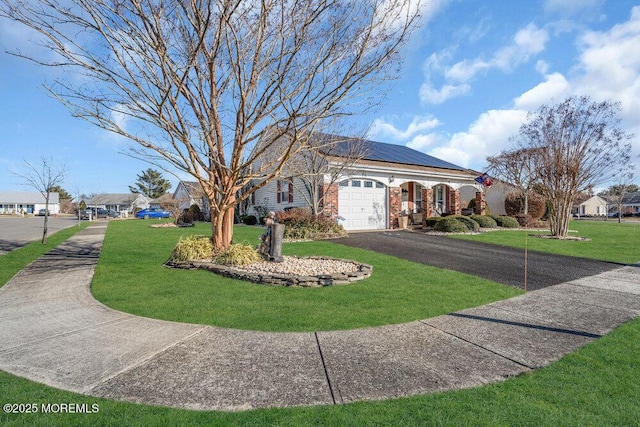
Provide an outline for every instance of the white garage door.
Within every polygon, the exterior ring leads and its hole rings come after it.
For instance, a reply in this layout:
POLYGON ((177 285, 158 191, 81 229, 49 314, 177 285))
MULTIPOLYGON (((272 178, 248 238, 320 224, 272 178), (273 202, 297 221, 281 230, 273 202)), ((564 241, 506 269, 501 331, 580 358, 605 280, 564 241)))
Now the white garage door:
POLYGON ((342 223, 345 230, 359 230, 382 229, 386 228, 387 209, 386 192, 385 186, 381 183, 376 181, 361 179, 351 179, 339 182, 338 212, 339 216, 343 218, 342 223))

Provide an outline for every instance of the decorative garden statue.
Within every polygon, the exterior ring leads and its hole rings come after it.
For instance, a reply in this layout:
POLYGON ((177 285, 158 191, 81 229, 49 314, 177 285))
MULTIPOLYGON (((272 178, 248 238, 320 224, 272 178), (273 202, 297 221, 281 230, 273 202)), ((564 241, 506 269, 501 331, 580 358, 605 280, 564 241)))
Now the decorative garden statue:
POLYGON ((282 254, 282 241, 284 234, 285 225, 276 223, 276 215, 272 210, 264 220, 266 228, 265 233, 261 237, 260 252, 264 258, 270 261, 281 262, 283 261, 282 254))

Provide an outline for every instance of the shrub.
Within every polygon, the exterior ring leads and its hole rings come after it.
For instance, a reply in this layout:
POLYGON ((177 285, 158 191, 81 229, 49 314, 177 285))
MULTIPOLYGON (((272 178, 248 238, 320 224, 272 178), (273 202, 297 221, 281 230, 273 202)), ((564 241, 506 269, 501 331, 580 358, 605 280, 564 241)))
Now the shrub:
POLYGON ((255 215, 245 215, 241 217, 243 223, 247 225, 256 225, 258 221, 255 215))
POLYGON ((435 230, 443 232, 452 232, 457 233, 466 232, 469 230, 466 224, 459 220, 459 217, 453 216, 449 216, 441 219, 435 223, 434 228, 435 230))
MULTIPOLYGON (((546 210, 546 205, 545 200, 542 196, 535 192, 531 191, 528 197, 528 215, 530 215, 533 221, 541 218, 544 214, 546 210)), ((524 208, 523 204, 524 200, 522 196, 519 193, 513 192, 507 195, 505 199, 505 210, 507 215, 515 217, 523 212, 524 208)))
POLYGON ((341 225, 324 216, 314 217, 308 209, 300 208, 292 208, 285 211, 277 213, 277 221, 285 225, 284 238, 289 239, 315 239, 327 237, 332 237, 345 236, 347 233, 341 225))
POLYGON ((268 207, 260 205, 255 205, 254 208, 255 213, 256 211, 258 222, 259 220, 260 224, 264 224, 264 218, 268 215, 269 211, 268 207))
POLYGON ((215 257, 215 261, 220 264, 235 266, 237 267, 244 266, 261 261, 262 259, 256 249, 249 245, 241 244, 232 244, 230 246, 215 257))
POLYGON ((435 227, 436 223, 440 221, 443 218, 441 217, 431 217, 425 219, 426 225, 428 227, 435 227))
POLYGON ((203 215, 200 208, 197 204, 192 204, 189 208, 189 212, 190 212, 192 216, 194 221, 202 221, 203 219, 203 215))
POLYGON ((515 215, 515 217, 520 227, 527 227, 532 224, 535 220, 533 219, 531 215, 525 214, 519 214, 515 215))
POLYGON ((477 222, 481 228, 496 228, 497 224, 495 220, 491 217, 487 215, 471 215, 470 218, 477 222))
POLYGON ((185 209, 181 214, 178 219, 177 223, 192 224, 194 221, 194 217, 191 211, 185 209))
POLYGON ((468 216, 465 216, 457 215, 453 217, 457 219, 461 222, 466 226, 468 231, 477 231, 480 227, 478 223, 474 220, 468 216))
POLYGON ((491 215, 491 219, 492 217, 496 222, 499 227, 510 228, 518 228, 519 226, 518 221, 514 218, 507 216, 505 216, 491 215))
POLYGON ((170 260, 180 262, 185 262, 199 260, 211 260, 213 257, 213 245, 210 237, 198 235, 190 235, 192 236, 182 237, 180 239, 174 248, 171 255, 170 260))

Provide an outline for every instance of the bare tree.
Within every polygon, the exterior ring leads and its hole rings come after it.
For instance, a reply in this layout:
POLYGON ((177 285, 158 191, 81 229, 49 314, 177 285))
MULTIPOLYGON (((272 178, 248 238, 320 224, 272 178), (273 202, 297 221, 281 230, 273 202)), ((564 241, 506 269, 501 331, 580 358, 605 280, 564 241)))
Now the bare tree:
POLYGON ((24 162, 25 172, 13 172, 13 174, 21 178, 25 181, 24 185, 31 187, 40 193, 45 198, 45 211, 43 227, 42 244, 47 244, 49 211, 49 205, 50 195, 53 189, 61 184, 64 180, 66 172, 66 167, 56 165, 53 158, 43 156, 38 164, 35 165, 25 160, 24 162))
POLYGON ((42 36, 42 44, 55 59, 29 58, 44 65, 62 67, 76 73, 66 74, 47 85, 48 90, 69 108, 72 114, 133 141, 131 155, 190 174, 200 183, 210 203, 213 240, 216 251, 231 243, 234 211, 238 196, 245 198, 278 175, 289 157, 305 145, 298 143, 298 137, 310 134, 320 121, 361 112, 378 103, 381 98, 372 92, 386 86, 382 84, 397 75, 401 48, 418 22, 420 0, 271 0, 253 1, 231 0, 0 0, 0 15, 28 26, 42 36), (250 167, 260 152, 251 149, 259 139, 265 148, 285 134, 290 135, 290 147, 276 163, 263 170, 250 167), (261 184, 244 193, 237 192, 255 177, 264 178, 261 184))
POLYGON ((520 194, 522 200, 523 214, 528 215, 529 199, 529 195, 538 179, 538 171, 536 162, 539 154, 537 148, 522 148, 509 151, 502 151, 499 155, 495 156, 487 157, 488 166, 487 171, 497 178, 514 186, 520 194))
POLYGON ((522 148, 535 150, 535 161, 541 193, 549 202, 550 226, 552 235, 563 238, 567 235, 572 205, 576 195, 599 183, 608 181, 618 168, 629 163, 631 146, 629 142, 630 136, 618 127, 620 120, 616 117, 620 104, 608 101, 593 102, 586 96, 569 98, 558 104, 541 106, 536 112, 530 113, 527 120, 520 129, 517 140, 522 148))
MULTIPOLYGON (((622 220, 623 210, 622 208, 623 200, 626 194, 633 191, 635 188, 637 191, 637 186, 632 183, 634 175, 633 169, 634 169, 633 165, 628 164, 618 170, 615 175, 613 181, 615 184, 610 186, 606 192, 602 193, 607 199, 608 201, 613 202, 617 209, 617 215, 619 224, 622 220)), ((608 214, 608 208, 607 210, 607 216, 608 214)))

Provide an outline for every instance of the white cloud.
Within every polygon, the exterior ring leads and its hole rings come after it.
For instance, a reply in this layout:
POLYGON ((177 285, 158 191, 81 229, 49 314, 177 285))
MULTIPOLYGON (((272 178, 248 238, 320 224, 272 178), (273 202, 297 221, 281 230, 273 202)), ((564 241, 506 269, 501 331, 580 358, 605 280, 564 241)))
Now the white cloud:
POLYGON ((415 116, 405 130, 401 130, 397 128, 392 124, 380 118, 375 120, 374 121, 368 134, 373 137, 383 137, 390 138, 397 141, 404 140, 410 138, 417 133, 433 129, 440 125, 440 121, 432 116, 415 116))
POLYGON ((538 28, 535 24, 529 24, 528 26, 518 31, 514 37, 513 43, 499 50, 490 61, 490 65, 506 72, 511 71, 521 64, 528 61, 532 57, 543 51, 549 39, 549 35, 547 30, 538 28))
POLYGON ((430 134, 421 134, 416 136, 410 141, 405 145, 411 148, 420 151, 425 152, 431 147, 445 142, 440 134, 432 133, 430 134))
POLYGON ((480 115, 466 132, 460 132, 452 135, 447 143, 433 149, 428 153, 461 166, 479 169, 485 164, 485 160, 488 155, 492 155, 509 146, 509 138, 517 132, 526 117, 526 111, 520 110, 490 110, 480 115))
POLYGON ((549 64, 545 61, 543 60, 539 60, 536 62, 536 66, 535 68, 538 73, 543 74, 543 75, 548 73, 549 68, 549 64))
POLYGON ((576 80, 576 86, 580 92, 588 94, 597 100, 610 99, 616 100, 621 102, 624 117, 633 124, 640 126, 640 117, 637 113, 640 109, 640 56, 637 51, 640 44, 640 7, 636 6, 632 10, 629 21, 616 25, 608 32, 587 32, 580 40, 581 55, 577 68, 581 74, 576 80))
POLYGON ((466 82, 472 79, 475 75, 481 71, 491 68, 492 64, 479 59, 477 59, 472 61, 464 60, 455 64, 445 72, 445 78, 450 81, 466 82))
MULTIPOLYGON (((526 111, 520 110, 491 110, 484 113, 464 132, 459 132, 450 136, 437 132, 428 132, 422 133, 417 131, 406 145, 409 147, 461 166, 480 169, 485 165, 485 160, 488 155, 492 155, 509 146, 509 138, 516 133, 526 117, 526 111)), ((411 132, 397 130, 393 125, 379 121, 377 128, 378 132, 383 129, 388 133, 392 128, 396 135, 406 135, 411 132)), ((419 129, 418 125, 412 129, 419 129)))
POLYGON ((422 103, 429 104, 441 104, 450 99, 465 95, 467 93, 471 90, 471 86, 467 84, 455 85, 448 84, 443 86, 439 89, 430 86, 428 82, 426 82, 421 85, 419 92, 419 97, 422 103))
POLYGON ((528 26, 518 31, 514 37, 512 43, 496 51, 490 60, 486 61, 481 59, 467 60, 460 61, 449 68, 445 73, 445 77, 450 80, 454 80, 460 82, 467 82, 480 72, 494 68, 509 72, 518 66, 544 50, 545 46, 549 39, 549 33, 544 29, 540 29, 533 24, 529 24, 528 26))
POLYGON ((444 50, 439 53, 430 55, 424 63, 425 80, 420 89, 420 100, 426 104, 439 104, 453 98, 462 96, 470 92, 471 88, 469 83, 477 74, 493 69, 498 69, 508 73, 543 51, 549 39, 548 30, 539 28, 533 24, 529 24, 515 34, 511 43, 495 52, 489 60, 479 58, 462 60, 448 67, 447 63, 453 57, 453 50, 444 50), (439 89, 432 82, 432 75, 440 75, 444 76, 444 82, 439 89))
POLYGON ((546 76, 546 80, 514 99, 514 105, 519 109, 530 111, 536 110, 540 106, 548 102, 552 99, 560 100, 569 95, 570 85, 563 75, 559 73, 553 73, 546 76))

